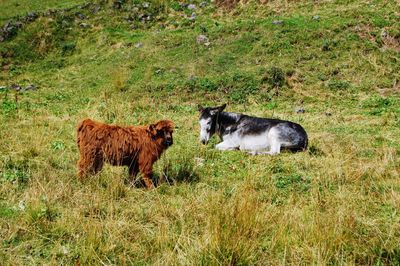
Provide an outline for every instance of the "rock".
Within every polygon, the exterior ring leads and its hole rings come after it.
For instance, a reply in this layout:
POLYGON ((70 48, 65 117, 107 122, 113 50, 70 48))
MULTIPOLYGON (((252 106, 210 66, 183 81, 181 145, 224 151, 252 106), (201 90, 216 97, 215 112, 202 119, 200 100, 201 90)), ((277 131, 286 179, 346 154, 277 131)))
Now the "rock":
POLYGON ((89 28, 92 26, 89 24, 85 23, 81 23, 78 25, 82 28, 89 28))
POLYGON ((140 22, 145 23, 146 21, 150 21, 151 19, 151 15, 149 14, 142 13, 138 15, 138 18, 142 21, 140 22))
POLYGON ((75 16, 81 20, 83 20, 87 17, 85 15, 79 12, 75 13, 75 16))
POLYGON ((283 24, 283 21, 279 20, 276 20, 272 21, 272 24, 276 25, 280 25, 283 24))
POLYGON ((17 91, 21 91, 22 89, 22 87, 16 84, 12 84, 11 87, 11 89, 17 91))
POLYGON ((18 208, 23 211, 24 209, 25 211, 26 206, 24 202, 21 200, 18 205, 18 208))
POLYGON ((193 21, 196 19, 196 13, 192 13, 190 17, 189 16, 188 20, 193 21))
POLYGON ((142 5, 143 8, 147 8, 151 5, 147 2, 143 2, 142 5))
POLYGON ((206 45, 206 43, 209 43, 209 38, 207 36, 200 34, 202 35, 197 36, 196 41, 198 42, 196 43, 200 45, 202 44, 206 45))
POLYGON ((196 5, 194 4, 190 4, 186 7, 190 10, 195 10, 196 9, 196 5))
POLYGON ((14 23, 15 27, 18 29, 22 28, 23 24, 22 22, 18 21, 14 23))
POLYGON ((381 33, 381 38, 386 38, 390 35, 388 33, 384 28, 381 33))
POLYGON ((140 42, 138 44, 137 42, 134 46, 136 47, 134 48, 140 48, 144 45, 140 42))
POLYGON ((320 18, 320 16, 319 15, 315 15, 311 18, 314 20, 319 20, 320 18))
POLYGON ((64 246, 63 245, 61 249, 63 254, 66 255, 69 253, 68 249, 64 246))
POLYGON ((295 111, 296 113, 300 114, 301 113, 305 113, 305 109, 301 107, 300 108, 296 108, 295 111))
POLYGON ((328 116, 332 116, 332 113, 327 111, 326 113, 325 111, 325 115, 328 116))
POLYGON ((24 90, 26 91, 31 90, 36 90, 37 88, 35 85, 31 84, 27 86, 27 88, 26 86, 24 90))
POLYGON ((157 74, 159 74, 163 71, 161 69, 157 69, 155 72, 157 74))
POLYGON ((199 6, 202 8, 203 8, 208 4, 205 2, 201 2, 199 6))
POLYGON ((39 16, 37 13, 33 12, 29 12, 26 17, 26 21, 31 22, 32 22, 38 18, 39 16))

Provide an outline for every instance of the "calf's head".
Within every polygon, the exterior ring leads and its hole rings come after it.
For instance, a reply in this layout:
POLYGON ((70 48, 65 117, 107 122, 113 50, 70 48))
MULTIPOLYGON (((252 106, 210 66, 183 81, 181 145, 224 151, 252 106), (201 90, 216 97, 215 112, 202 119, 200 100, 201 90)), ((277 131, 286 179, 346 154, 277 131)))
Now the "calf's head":
POLYGON ((200 105, 198 106, 198 110, 200 114, 199 120, 200 128, 200 140, 203 144, 207 144, 210 138, 215 134, 216 130, 216 126, 218 121, 218 117, 219 113, 223 111, 225 109, 226 105, 227 104, 223 104, 223 105, 216 107, 204 107, 200 105))
POLYGON ((174 126, 173 122, 169 120, 161 120, 154 124, 149 125, 148 129, 153 139, 166 148, 172 145, 173 144, 173 140, 172 133, 173 135, 174 126))

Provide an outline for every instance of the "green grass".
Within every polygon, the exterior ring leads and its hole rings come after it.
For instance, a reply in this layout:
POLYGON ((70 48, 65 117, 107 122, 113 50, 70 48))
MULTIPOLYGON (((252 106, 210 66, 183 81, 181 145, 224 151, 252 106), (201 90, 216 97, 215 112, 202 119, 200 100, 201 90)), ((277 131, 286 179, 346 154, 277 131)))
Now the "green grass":
POLYGON ((48 0, 44 1, 36 0, 0 0, 0 23, 3 23, 17 16, 24 16, 30 12, 43 12, 49 10, 49 9, 68 8, 75 5, 81 4, 87 2, 83 0, 65 0, 61 1, 55 0, 48 0))
MULTIPOLYGON (((196 9, 197 19, 191 23, 182 14, 192 14, 173 1, 151 1, 149 10, 140 5, 134 11, 132 1, 127 1, 124 10, 114 10, 110 1, 94 16, 89 9, 77 9, 40 18, 26 25, 14 36, 0 45, 0 86, 35 84, 38 90, 22 92, 0 89, 0 259, 5 265, 46 264, 185 264, 227 265, 304 264, 395 265, 400 263, 399 182, 400 127, 399 90, 399 21, 395 1, 346 1, 311 3, 303 1, 287 4, 271 0, 265 5, 249 3, 229 12, 216 9, 212 4, 196 9), (124 183, 127 169, 107 166, 99 175, 80 182, 76 175, 77 149, 75 139, 75 127, 78 121, 87 117, 117 125, 145 124, 164 118, 172 119, 177 126, 173 145, 155 166, 155 176, 161 180, 158 188, 150 191, 129 187, 124 183), (218 141, 215 136, 207 147, 198 142, 197 104, 215 105, 227 102, 227 110, 259 116, 286 119, 302 124, 309 134, 310 150, 300 153, 283 153, 277 156, 252 156, 238 151, 220 152, 212 148, 218 141), (142 23, 137 19, 130 23, 123 18, 134 12, 148 12, 155 14, 150 22, 142 23), (205 34, 210 40, 210 47, 195 43, 198 34, 205 34), (89 17, 81 22, 75 15, 78 10, 89 17), (293 110, 302 106, 306 113, 298 114, 293 110), (91 24, 88 28, 79 27, 80 22, 91 24), (392 39, 381 37, 384 29, 392 39), (284 24, 274 25, 273 20, 281 20, 284 24)), ((0 22, 34 10, 73 6, 81 1, 57 2, 46 0, 16 7, 14 1, 0 2, 0 22)))

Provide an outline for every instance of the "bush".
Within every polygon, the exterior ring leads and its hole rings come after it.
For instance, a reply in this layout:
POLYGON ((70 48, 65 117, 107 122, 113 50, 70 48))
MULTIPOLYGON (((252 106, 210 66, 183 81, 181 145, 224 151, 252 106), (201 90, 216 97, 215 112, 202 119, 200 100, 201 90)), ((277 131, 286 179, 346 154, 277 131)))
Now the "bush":
POLYGON ((334 79, 331 79, 328 83, 328 88, 332 90, 344 90, 350 88, 350 83, 346 81, 334 79))
POLYGON ((269 68, 263 78, 263 81, 267 83, 271 88, 276 88, 276 87, 280 88, 286 83, 284 71, 280 68, 276 67, 272 67, 270 68, 269 68))

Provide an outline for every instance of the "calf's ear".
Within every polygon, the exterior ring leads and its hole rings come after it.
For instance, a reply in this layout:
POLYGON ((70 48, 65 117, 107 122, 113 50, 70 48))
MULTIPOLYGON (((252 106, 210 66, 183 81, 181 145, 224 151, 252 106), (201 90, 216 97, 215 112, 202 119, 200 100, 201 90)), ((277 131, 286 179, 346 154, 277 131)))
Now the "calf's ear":
POLYGON ((150 124, 148 128, 149 133, 152 135, 156 135, 157 133, 156 125, 154 124, 150 124))

